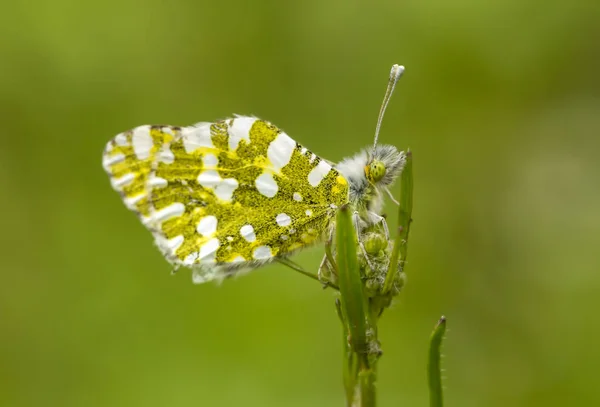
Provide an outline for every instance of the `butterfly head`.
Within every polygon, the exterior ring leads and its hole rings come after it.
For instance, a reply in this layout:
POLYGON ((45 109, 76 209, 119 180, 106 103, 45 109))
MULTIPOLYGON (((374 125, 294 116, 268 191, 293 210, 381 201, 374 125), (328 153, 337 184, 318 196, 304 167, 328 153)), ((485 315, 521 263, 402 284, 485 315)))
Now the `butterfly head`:
POLYGON ((367 162, 364 168, 364 173, 367 180, 371 185, 378 187, 386 187, 392 184, 401 172, 406 160, 405 153, 390 145, 377 145, 367 156, 367 162))

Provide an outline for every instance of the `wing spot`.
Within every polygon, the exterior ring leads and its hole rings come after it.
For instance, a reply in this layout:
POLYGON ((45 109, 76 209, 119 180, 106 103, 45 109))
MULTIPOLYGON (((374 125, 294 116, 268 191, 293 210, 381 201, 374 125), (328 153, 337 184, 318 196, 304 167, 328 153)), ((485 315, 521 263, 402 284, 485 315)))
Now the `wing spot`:
POLYGON ((211 188, 219 184, 222 180, 219 174, 216 170, 206 170, 199 175, 197 179, 198 183, 207 188, 211 188))
POLYGON ((170 239, 166 240, 165 245, 168 250, 172 253, 176 252, 179 247, 183 244, 184 240, 184 236, 182 235, 178 235, 170 239))
POLYGON ((215 195, 220 199, 224 201, 231 201, 234 193, 237 188, 239 184, 237 180, 233 178, 226 178, 221 181, 214 189, 215 195))
POLYGON ((256 240, 256 236, 252 225, 247 224, 247 225, 242 226, 240 229, 240 233, 243 238, 248 242, 252 242, 256 240))
POLYGON ((125 133, 121 133, 114 137, 114 139, 115 143, 119 146, 124 146, 128 144, 127 139, 127 137, 125 133))
POLYGON ((170 148, 170 144, 164 144, 164 145, 160 152, 158 157, 159 161, 164 163, 167 164, 171 164, 174 162, 175 158, 174 154, 170 148))
POLYGON ((276 216, 276 222, 279 226, 283 227, 288 226, 291 224, 291 220, 292 221, 290 216, 284 213, 281 213, 276 216))
POLYGON ((183 264, 187 266, 193 265, 196 261, 198 257, 198 252, 192 252, 183 260, 183 264))
POLYGON ((232 153, 236 151, 241 140, 244 139, 248 144, 250 141, 250 131, 253 125, 256 121, 256 119, 251 117, 238 117, 230 121, 228 128, 228 133, 229 135, 228 140, 229 148, 232 153))
POLYGON ((131 209, 136 209, 136 204, 147 195, 145 193, 141 193, 132 197, 125 197, 123 200, 127 207, 131 209))
POLYGON ((303 200, 303 199, 300 193, 296 192, 294 192, 293 197, 294 200, 300 202, 303 200))
POLYGON ((255 181, 255 185, 258 191, 263 195, 269 198, 273 197, 277 194, 278 190, 278 186, 272 174, 265 172, 258 176, 255 181))
POLYGON ((151 126, 146 125, 144 126, 139 126, 133 130, 132 139, 132 143, 133 149, 135 154, 139 160, 144 160, 149 158, 151 150, 153 147, 153 142, 152 138, 150 134, 150 130, 151 126))
POLYGON ((215 261, 216 254, 218 249, 220 245, 218 238, 212 238, 202 245, 199 252, 198 257, 198 261, 206 263, 213 262, 215 261))
POLYGON ((205 237, 212 237, 217 229, 218 221, 216 217, 212 215, 203 217, 199 222, 196 229, 199 234, 205 237))
POLYGON ((272 251, 270 246, 263 245, 256 248, 253 252, 253 258, 256 260, 264 260, 273 257, 272 251))
POLYGON ((311 215, 312 217, 313 212, 311 211, 313 210, 307 209, 305 212, 306 215, 310 217, 311 215))
POLYGON ((329 164, 322 160, 311 170, 308 176, 308 180, 311 186, 317 187, 322 180, 329 172, 333 168, 329 164))
POLYGON ((269 144, 267 151, 267 157, 275 171, 280 172, 282 168, 288 164, 296 147, 295 141, 289 137, 286 133, 282 132, 269 144))
POLYGON ((194 151, 199 148, 205 147, 206 148, 214 148, 211 137, 210 128, 211 123, 201 123, 196 126, 192 127, 185 128, 182 135, 183 144, 185 149, 186 153, 190 153, 194 151))
POLYGON ((208 153, 203 156, 203 163, 205 167, 216 167, 218 164, 218 158, 213 154, 208 153))
POLYGON ((106 154, 103 160, 103 166, 106 171, 109 171, 112 166, 119 163, 124 161, 126 157, 125 156, 124 154, 118 153, 116 154, 110 155, 106 154))
POLYGON ((118 178, 111 178, 111 183, 114 189, 121 191, 124 186, 128 185, 135 179, 135 175, 132 173, 128 173, 118 178))
POLYGON ((152 221, 158 222, 162 222, 171 218, 181 216, 185 211, 185 205, 182 203, 176 202, 162 209, 155 212, 152 216, 152 221))
POLYGON ((154 188, 163 188, 167 186, 168 185, 168 181, 166 179, 159 177, 154 176, 147 181, 149 187, 154 188))

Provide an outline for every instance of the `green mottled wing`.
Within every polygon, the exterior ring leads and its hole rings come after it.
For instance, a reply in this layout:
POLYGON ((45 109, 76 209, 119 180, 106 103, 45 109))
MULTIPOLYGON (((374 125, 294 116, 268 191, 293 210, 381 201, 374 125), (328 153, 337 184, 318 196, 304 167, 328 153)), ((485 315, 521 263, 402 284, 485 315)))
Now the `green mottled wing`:
POLYGON ((241 116, 213 123, 202 123, 189 127, 157 126, 141 126, 116 136, 106 147, 103 162, 114 188, 120 192, 127 207, 136 212, 154 236, 157 245, 171 263, 194 268, 196 282, 209 280, 242 268, 254 268, 279 256, 284 256, 321 239, 328 228, 338 206, 348 202, 348 181, 328 163, 301 146, 271 123, 251 117, 241 116))

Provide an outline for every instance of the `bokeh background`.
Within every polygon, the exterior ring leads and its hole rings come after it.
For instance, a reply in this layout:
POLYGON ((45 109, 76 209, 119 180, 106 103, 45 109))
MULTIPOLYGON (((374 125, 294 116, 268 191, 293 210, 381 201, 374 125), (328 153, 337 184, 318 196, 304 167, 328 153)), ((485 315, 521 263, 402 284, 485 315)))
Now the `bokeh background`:
MULTIPOLYGON (((408 284, 380 326, 383 350, 378 385, 381 406, 425 406, 428 401, 425 368, 429 333, 441 313, 448 317, 449 330, 444 348, 446 405, 462 407, 600 405, 598 382, 600 286, 600 17, 598 1, 348 1, 312 0, 293 2, 224 0, 219 2, 106 0, 102 2, 56 1, 6 2, 0 17, 0 143, 1 282, 0 287, 0 406, 342 406, 340 326, 333 307, 333 293, 288 269, 273 265, 226 283, 194 286, 187 270, 173 277, 148 234, 111 188, 100 164, 104 144, 117 133, 144 123, 188 124, 227 117, 236 112, 268 119, 320 155, 336 161, 370 143, 391 64, 404 64, 407 70, 388 109, 380 139, 415 152, 415 211, 409 251, 408 284)), ((318 247, 298 255, 297 262, 315 270, 323 249, 318 247)))

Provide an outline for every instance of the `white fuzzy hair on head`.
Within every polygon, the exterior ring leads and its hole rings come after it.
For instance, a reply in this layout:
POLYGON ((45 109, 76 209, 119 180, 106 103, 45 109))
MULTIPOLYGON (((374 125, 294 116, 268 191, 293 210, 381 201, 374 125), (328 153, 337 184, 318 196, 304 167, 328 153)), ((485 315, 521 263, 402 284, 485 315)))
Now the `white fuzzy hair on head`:
POLYGON ((346 158, 336 165, 336 169, 348 180, 350 192, 349 194, 350 202, 359 205, 370 195, 369 193, 374 188, 377 196, 381 190, 391 185, 401 173, 406 161, 406 156, 404 152, 391 145, 379 145, 371 149, 364 149, 352 157, 346 158), (374 161, 382 162, 386 170, 383 177, 377 182, 373 184, 369 182, 366 173, 366 167, 374 161))

